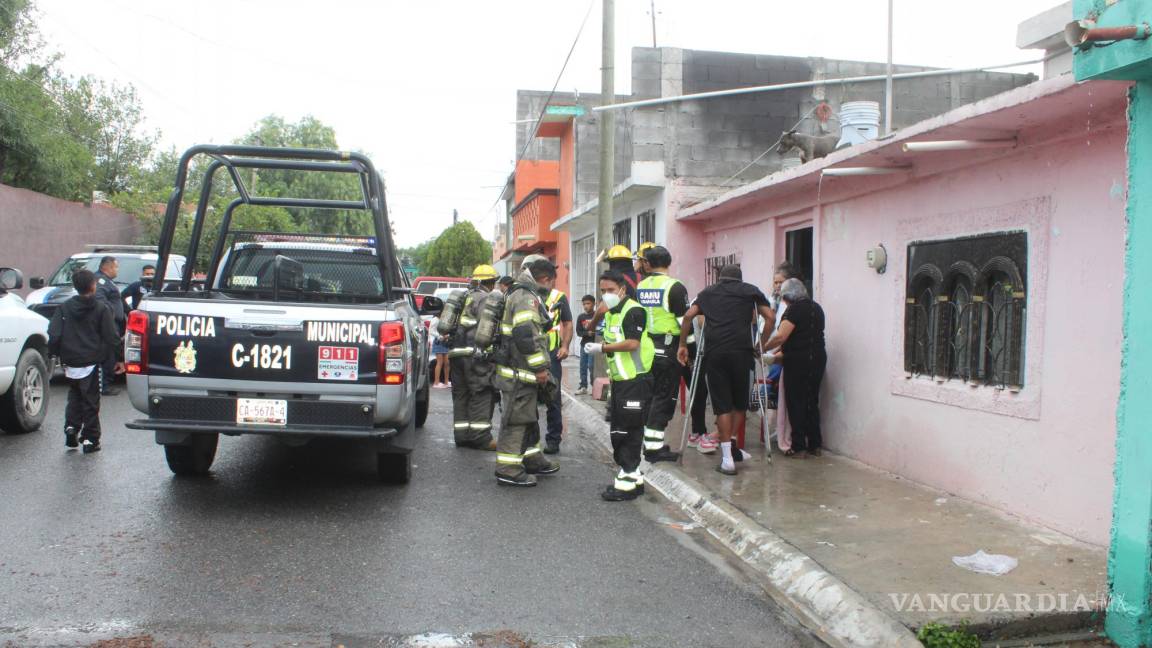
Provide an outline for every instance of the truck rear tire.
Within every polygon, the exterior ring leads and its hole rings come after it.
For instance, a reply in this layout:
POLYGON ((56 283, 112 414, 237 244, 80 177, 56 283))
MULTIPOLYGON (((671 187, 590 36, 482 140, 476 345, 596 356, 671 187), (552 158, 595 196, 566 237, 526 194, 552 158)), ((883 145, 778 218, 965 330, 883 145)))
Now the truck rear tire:
POLYGON ((429 413, 430 401, 430 387, 426 384, 424 388, 416 394, 415 415, 415 426, 418 428, 423 428, 426 422, 429 413))
POLYGON ((378 477, 381 482, 393 484, 406 484, 410 481, 412 472, 411 463, 411 455, 407 453, 377 453, 377 467, 378 477))
POLYGON ((206 434, 192 434, 187 444, 179 445, 165 445, 164 449, 167 462, 171 471, 178 476, 202 476, 208 473, 214 460, 218 444, 219 434, 215 433, 206 434))
POLYGON ((42 355, 35 348, 26 348, 17 360, 14 380, 7 393, 0 397, 0 427, 12 434, 32 432, 40 428, 46 414, 49 394, 48 387, 49 374, 47 365, 42 355))

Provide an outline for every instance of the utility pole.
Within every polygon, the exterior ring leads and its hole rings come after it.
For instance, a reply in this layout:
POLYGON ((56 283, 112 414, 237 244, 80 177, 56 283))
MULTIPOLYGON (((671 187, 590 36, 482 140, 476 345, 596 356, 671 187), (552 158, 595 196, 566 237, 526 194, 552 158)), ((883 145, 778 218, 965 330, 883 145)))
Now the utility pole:
POLYGON ((884 135, 889 135, 892 131, 893 89, 893 6, 894 0, 888 0, 888 15, 887 34, 888 38, 887 47, 887 63, 885 87, 884 135))
POLYGON ((457 225, 458 221, 458 211, 455 209, 453 209, 453 226, 457 225))
MULTIPOLYGON (((600 114, 600 151, 599 208, 596 245, 604 252, 611 246, 611 228, 613 217, 614 154, 615 142, 615 112, 605 111, 600 114)), ((609 105, 614 103, 614 0, 603 0, 602 35, 602 68, 601 105, 609 105)), ((602 269, 606 269, 607 265, 605 260, 602 269)))
POLYGON ((656 14, 654 4, 655 0, 650 0, 650 6, 652 29, 652 36, 653 48, 657 48, 656 23, 656 14))

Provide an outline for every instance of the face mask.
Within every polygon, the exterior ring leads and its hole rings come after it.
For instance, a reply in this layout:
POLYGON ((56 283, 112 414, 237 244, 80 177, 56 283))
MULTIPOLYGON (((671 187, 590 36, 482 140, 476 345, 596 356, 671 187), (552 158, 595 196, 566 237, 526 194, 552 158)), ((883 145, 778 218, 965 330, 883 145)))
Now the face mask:
POLYGON ((616 293, 605 293, 602 297, 605 304, 609 310, 613 309, 618 306, 621 301, 620 296, 616 293))

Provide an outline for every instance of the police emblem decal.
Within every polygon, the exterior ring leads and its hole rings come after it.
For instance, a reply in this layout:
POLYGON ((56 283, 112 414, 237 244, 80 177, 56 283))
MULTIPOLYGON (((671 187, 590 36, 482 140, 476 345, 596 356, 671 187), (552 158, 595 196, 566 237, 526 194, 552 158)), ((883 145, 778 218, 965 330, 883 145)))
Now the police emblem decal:
POLYGON ((185 374, 189 374, 194 372, 196 368, 196 359, 197 353, 191 340, 188 340, 176 346, 174 353, 174 366, 178 373, 185 374))

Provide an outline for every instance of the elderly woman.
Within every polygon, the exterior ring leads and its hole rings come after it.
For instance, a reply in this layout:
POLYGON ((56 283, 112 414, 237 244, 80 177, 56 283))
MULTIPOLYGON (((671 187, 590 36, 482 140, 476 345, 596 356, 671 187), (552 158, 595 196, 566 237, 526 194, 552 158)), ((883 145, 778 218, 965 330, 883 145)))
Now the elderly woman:
POLYGON ((784 388, 787 394, 786 406, 792 429, 793 450, 797 452, 807 451, 808 455, 820 457, 822 443, 820 426, 819 393, 827 361, 824 336, 825 318, 822 308, 808 296, 805 286, 799 279, 792 278, 784 281, 780 288, 781 299, 787 307, 777 331, 763 346, 765 350, 779 347, 783 369, 784 388))

